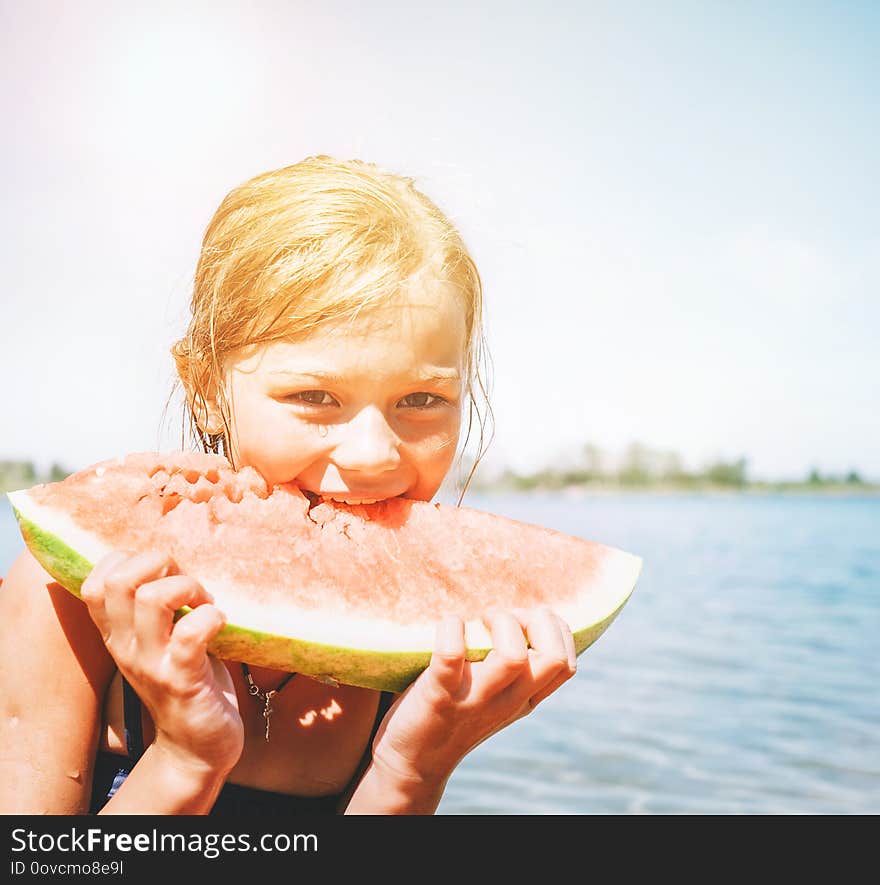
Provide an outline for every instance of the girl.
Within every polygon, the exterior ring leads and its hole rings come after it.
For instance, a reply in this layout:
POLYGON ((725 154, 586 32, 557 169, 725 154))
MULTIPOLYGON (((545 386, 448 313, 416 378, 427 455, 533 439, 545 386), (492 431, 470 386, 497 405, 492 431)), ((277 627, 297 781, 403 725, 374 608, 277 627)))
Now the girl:
MULTIPOLYGON (((494 647, 484 662, 466 663, 463 622, 450 614, 439 622, 430 666, 400 697, 217 660, 205 650, 225 619, 205 590, 158 551, 117 551, 98 563, 82 588, 82 602, 58 587, 25 551, 13 565, 0 595, 2 719, 0 789, 3 811, 35 813, 245 813, 256 812, 434 813, 456 764, 478 744, 535 707, 576 671, 574 644, 569 627, 549 609, 485 612, 494 647), (175 623, 172 614, 184 604, 195 610, 175 623)), ((436 206, 405 179, 363 162, 318 156, 256 177, 228 193, 208 226, 196 271, 190 326, 172 349, 195 435, 206 450, 225 454, 235 467, 254 466, 271 484, 294 482, 309 496, 362 503, 398 496, 428 501, 437 493, 457 450, 465 398, 473 414, 482 331, 481 279, 458 233, 436 206)))

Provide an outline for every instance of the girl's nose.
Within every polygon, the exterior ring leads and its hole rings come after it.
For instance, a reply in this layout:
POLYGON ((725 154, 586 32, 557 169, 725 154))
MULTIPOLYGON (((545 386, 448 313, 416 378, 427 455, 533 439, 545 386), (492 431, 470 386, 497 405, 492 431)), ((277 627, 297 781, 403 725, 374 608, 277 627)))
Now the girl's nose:
POLYGON ((340 470, 357 471, 365 473, 380 473, 397 467, 400 463, 399 447, 400 439, 390 426, 382 412, 371 405, 361 410, 343 429, 339 443, 335 447, 332 459, 340 470))

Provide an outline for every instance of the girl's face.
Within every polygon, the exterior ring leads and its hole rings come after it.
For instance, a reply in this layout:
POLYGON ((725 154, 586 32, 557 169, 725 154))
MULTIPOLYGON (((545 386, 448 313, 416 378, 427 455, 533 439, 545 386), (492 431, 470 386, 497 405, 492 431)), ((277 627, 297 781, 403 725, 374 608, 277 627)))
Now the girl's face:
POLYGON ((462 387, 465 358, 465 315, 461 301, 445 284, 417 278, 395 304, 363 312, 353 321, 329 323, 302 340, 276 342, 248 350, 229 366, 226 389, 231 411, 231 453, 237 466, 252 465, 272 484, 294 482, 304 490, 355 503, 400 496, 429 501, 438 490, 455 456, 461 423, 462 387))

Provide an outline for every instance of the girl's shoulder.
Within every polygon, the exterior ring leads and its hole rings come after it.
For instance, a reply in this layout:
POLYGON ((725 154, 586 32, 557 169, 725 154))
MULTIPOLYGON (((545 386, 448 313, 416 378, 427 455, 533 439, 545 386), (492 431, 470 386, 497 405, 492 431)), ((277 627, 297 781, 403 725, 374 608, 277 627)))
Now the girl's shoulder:
MULTIPOLYGON (((25 666, 30 666, 32 673, 41 671, 47 666, 68 665, 92 682, 99 682, 106 686, 113 674, 115 666, 84 603, 57 583, 25 549, 11 565, 0 586, 0 668, 14 667, 23 678, 28 676, 25 666)), ((64 679, 64 674, 56 674, 56 678, 64 679)))

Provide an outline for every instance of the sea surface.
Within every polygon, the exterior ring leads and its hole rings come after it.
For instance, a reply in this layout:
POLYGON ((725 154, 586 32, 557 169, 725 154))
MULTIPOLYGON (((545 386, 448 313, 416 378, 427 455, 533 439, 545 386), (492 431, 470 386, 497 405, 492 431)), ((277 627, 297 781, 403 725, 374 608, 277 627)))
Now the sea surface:
MULTIPOLYGON (((528 716, 488 740, 465 758, 448 783, 438 814, 880 814, 880 497, 787 495, 620 494, 598 495, 468 493, 465 504, 620 547, 644 557, 643 573, 629 602, 603 636, 578 659, 578 673, 528 716)), ((6 497, 0 501, 0 577, 23 546, 6 497)))

